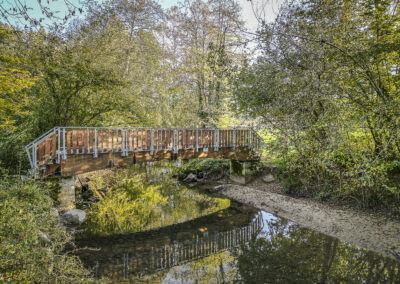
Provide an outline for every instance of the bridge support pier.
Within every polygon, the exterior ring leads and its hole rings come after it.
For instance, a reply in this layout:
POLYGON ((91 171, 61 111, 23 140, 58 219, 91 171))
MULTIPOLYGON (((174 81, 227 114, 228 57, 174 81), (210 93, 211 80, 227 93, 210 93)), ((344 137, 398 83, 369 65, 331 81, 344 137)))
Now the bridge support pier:
POLYGON ((257 162, 255 161, 247 161, 231 160, 230 163, 230 179, 235 182, 243 185, 248 183, 253 179, 257 162))
POLYGON ((60 181, 60 192, 58 196, 59 206, 58 206, 60 211, 65 210, 67 210, 75 208, 75 178, 74 176, 66 178, 62 178, 60 181))

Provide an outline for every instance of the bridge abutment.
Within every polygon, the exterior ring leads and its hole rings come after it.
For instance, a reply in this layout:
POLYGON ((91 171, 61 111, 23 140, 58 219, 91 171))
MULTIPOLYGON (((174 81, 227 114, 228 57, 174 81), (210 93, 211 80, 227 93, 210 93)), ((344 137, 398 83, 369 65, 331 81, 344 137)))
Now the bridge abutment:
POLYGON ((256 171, 256 167, 257 161, 247 161, 231 160, 230 163, 230 179, 235 182, 243 185, 249 183, 254 177, 256 171))

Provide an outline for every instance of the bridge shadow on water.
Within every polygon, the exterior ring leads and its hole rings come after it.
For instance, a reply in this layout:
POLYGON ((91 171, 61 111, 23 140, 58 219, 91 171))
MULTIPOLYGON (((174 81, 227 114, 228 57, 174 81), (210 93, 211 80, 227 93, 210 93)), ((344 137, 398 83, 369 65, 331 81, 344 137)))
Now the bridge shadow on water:
POLYGON ((153 273, 219 253, 225 250, 238 247, 256 237, 261 231, 264 225, 261 212, 257 209, 232 202, 231 207, 206 216, 182 223, 169 226, 154 230, 130 234, 102 237, 86 237, 78 240, 77 245, 83 249, 78 250, 78 255, 85 264, 94 271, 95 277, 107 276, 112 279, 126 279, 134 275, 138 276, 153 273))

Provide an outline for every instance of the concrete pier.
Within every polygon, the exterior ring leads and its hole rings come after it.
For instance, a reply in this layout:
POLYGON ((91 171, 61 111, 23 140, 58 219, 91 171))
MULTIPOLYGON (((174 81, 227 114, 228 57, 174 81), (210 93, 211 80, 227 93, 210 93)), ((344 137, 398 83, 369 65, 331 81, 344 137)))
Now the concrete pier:
POLYGON ((231 160, 230 163, 230 179, 235 182, 244 185, 248 183, 253 179, 255 172, 255 168, 256 162, 254 161, 247 161, 231 160))
POLYGON ((64 178, 60 180, 60 192, 58 198, 58 199, 60 203, 59 207, 59 211, 72 209, 75 208, 75 177, 71 177, 67 178, 64 178))

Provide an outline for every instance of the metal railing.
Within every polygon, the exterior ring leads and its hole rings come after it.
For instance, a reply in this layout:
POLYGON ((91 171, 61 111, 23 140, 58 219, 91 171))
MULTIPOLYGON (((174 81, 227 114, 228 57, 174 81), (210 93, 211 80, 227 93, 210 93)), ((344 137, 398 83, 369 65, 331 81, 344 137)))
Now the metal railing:
POLYGON ((70 155, 92 154, 95 159, 102 153, 121 153, 121 156, 127 156, 131 152, 149 152, 151 156, 155 151, 168 150, 176 154, 180 150, 193 149, 197 152, 201 151, 206 152, 210 149, 217 151, 221 148, 249 147, 255 155, 261 156, 263 148, 263 142, 260 136, 251 128, 226 128, 228 129, 182 128, 110 127, 55 127, 50 130, 30 143, 25 147, 29 160, 31 168, 36 170, 41 169, 45 169, 47 165, 60 164, 61 160, 65 160, 70 155))

